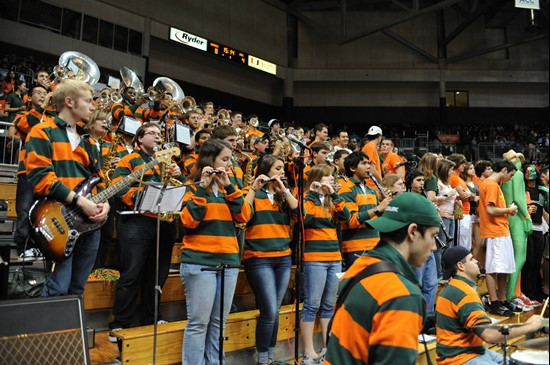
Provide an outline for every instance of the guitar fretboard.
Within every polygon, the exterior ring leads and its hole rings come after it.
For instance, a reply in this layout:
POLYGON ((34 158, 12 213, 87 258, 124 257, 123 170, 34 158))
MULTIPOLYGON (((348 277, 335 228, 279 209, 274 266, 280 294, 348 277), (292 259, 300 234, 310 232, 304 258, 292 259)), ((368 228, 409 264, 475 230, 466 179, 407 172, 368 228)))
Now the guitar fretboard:
POLYGON ((138 170, 135 171, 116 183, 99 193, 93 196, 90 200, 97 204, 105 202, 120 191, 129 186, 132 182, 136 180, 145 172, 153 168, 156 164, 160 163, 155 159, 153 159, 138 170))

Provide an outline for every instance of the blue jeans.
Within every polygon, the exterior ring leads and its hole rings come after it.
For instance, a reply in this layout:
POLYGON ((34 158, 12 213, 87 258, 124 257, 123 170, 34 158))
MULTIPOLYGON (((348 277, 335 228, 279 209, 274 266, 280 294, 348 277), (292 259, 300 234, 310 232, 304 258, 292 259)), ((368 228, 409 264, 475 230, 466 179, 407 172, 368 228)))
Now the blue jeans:
MULTIPOLYGON (((464 363, 464 365, 496 365, 494 364, 502 365, 503 363, 503 355, 491 350, 487 349, 484 355, 480 355, 464 363)), ((509 360, 507 358, 507 364, 509 360)))
POLYGON ((255 294, 256 304, 260 312, 260 315, 256 327, 256 337, 257 363, 267 363, 269 358, 273 358, 275 346, 277 341, 279 313, 279 310, 288 286, 291 270, 291 256, 268 258, 252 258, 245 260, 245 269, 248 281, 255 294))
POLYGON ((93 265, 96 257, 100 238, 100 230, 98 229, 79 237, 74 247, 73 253, 64 261, 56 263, 54 272, 49 277, 42 291, 41 296, 46 297, 72 294, 81 295, 84 291, 84 287, 92 270, 93 265))
POLYGON ((342 272, 342 266, 341 261, 307 262, 304 262, 304 304, 301 313, 301 319, 305 322, 314 322, 318 310, 321 319, 332 318, 339 280, 336 274, 342 272))
POLYGON ((435 258, 433 251, 425 263, 419 268, 413 268, 416 274, 421 285, 423 295, 427 304, 427 313, 433 313, 435 306, 435 299, 437 292, 438 285, 438 281, 435 258))
MULTIPOLYGON (((184 332, 182 354, 182 364, 186 365, 219 364, 220 305, 221 295, 221 272, 209 271, 200 271, 207 266, 183 263, 180 266, 180 273, 186 295, 187 317, 188 322, 184 332)), ((225 322, 230 311, 239 271, 235 268, 225 269, 225 278, 223 298, 224 302, 223 315, 223 329, 225 329, 225 322)))

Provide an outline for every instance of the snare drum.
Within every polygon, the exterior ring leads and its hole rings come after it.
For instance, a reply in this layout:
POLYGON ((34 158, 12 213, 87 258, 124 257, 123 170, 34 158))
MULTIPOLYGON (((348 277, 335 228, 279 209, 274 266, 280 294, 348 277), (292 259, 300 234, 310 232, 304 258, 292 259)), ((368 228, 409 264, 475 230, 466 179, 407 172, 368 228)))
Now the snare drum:
POLYGON ((549 351, 521 350, 518 350, 511 354, 510 357, 512 361, 512 364, 519 365, 545 365, 549 364, 549 351))

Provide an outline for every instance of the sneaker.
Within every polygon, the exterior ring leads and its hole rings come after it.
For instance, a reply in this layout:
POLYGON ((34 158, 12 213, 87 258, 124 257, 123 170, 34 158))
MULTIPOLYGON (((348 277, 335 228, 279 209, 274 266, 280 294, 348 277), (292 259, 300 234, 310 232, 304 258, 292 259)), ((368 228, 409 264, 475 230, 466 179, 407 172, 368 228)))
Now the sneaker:
POLYGON ((157 325, 161 324, 165 324, 169 322, 165 320, 158 320, 157 323, 157 325))
POLYGON ((317 365, 321 364, 320 358, 316 357, 311 357, 306 355, 306 356, 303 357, 301 363, 300 361, 300 365, 317 365))
POLYGON ((511 310, 504 306, 499 303, 501 302, 494 302, 496 303, 491 303, 490 310, 489 308, 489 313, 501 316, 512 317, 514 316, 514 314, 511 310))
POLYGON ((509 309, 510 311, 515 312, 523 312, 528 311, 527 307, 520 305, 514 303, 507 300, 499 303, 501 304, 501 305, 509 309))
POLYGON ((532 300, 525 295, 526 294, 521 293, 521 295, 517 298, 520 299, 526 305, 534 308, 539 307, 542 305, 540 302, 536 300, 532 300))
POLYGON ((319 356, 319 360, 320 364, 324 363, 324 361, 326 356, 327 348, 322 348, 321 352, 319 356))
MULTIPOLYGON (((534 307, 526 304, 519 298, 514 298, 511 302, 510 304, 515 305, 518 309, 521 308, 521 311, 525 312, 530 311, 534 309, 534 307)), ((518 311, 520 310, 515 310, 518 311)))
POLYGON ((108 340, 112 343, 117 343, 118 338, 113 335, 113 332, 119 331, 123 329, 124 328, 113 328, 115 329, 111 329, 108 334, 108 340))

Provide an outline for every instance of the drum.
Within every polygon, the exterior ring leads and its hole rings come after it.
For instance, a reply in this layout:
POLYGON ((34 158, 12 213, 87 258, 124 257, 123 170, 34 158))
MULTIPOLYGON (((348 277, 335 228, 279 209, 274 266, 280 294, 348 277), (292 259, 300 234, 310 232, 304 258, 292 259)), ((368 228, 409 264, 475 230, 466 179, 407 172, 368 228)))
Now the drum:
POLYGON ((512 361, 512 364, 521 365, 544 365, 549 364, 549 351, 521 350, 513 352, 510 357, 512 361))

